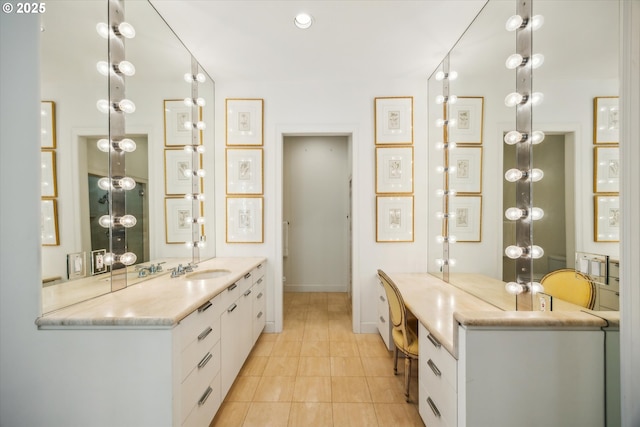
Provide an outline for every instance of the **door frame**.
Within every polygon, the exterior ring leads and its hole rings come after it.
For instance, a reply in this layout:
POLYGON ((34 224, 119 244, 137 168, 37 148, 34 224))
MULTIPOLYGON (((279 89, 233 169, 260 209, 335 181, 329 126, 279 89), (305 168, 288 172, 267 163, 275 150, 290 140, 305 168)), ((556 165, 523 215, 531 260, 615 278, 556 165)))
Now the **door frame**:
MULTIPOLYGON (((348 141, 349 162, 352 179, 352 201, 351 220, 355 223, 359 215, 359 209, 358 196, 359 192, 358 167, 358 127, 354 125, 288 125, 276 127, 275 166, 275 228, 275 236, 280 236, 275 239, 274 282, 274 332, 281 332, 283 327, 283 219, 283 189, 284 141, 285 137, 306 136, 346 136, 348 141)), ((359 266, 353 261, 358 259, 359 247, 356 227, 351 230, 352 245, 350 249, 351 254, 352 312, 352 330, 356 333, 360 333, 360 302, 359 279, 359 266)))

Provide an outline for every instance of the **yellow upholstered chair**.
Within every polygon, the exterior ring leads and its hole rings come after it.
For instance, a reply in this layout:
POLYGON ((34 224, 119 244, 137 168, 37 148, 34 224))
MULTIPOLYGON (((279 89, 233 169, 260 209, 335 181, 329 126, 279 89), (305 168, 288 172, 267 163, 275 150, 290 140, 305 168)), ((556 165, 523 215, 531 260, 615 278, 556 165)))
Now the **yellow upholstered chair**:
POLYGON ((398 351, 402 352, 405 357, 405 369, 404 376, 406 401, 409 402, 409 389, 412 360, 418 359, 418 352, 417 319, 408 312, 403 299, 395 284, 382 270, 378 270, 378 275, 384 287, 389 305, 391 322, 393 326, 392 335, 395 346, 394 359, 394 374, 397 374, 398 351))
POLYGON ((595 302, 595 284, 585 275, 572 269, 561 269, 550 272, 543 277, 540 282, 544 288, 544 292, 554 297, 589 309, 593 309, 595 302))

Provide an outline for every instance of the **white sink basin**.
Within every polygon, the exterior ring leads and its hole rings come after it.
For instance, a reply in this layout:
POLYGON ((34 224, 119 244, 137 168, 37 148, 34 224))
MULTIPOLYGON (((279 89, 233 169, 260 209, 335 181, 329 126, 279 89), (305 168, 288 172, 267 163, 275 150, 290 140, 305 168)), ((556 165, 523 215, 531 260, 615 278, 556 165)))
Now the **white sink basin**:
POLYGON ((202 280, 218 278, 226 275, 232 272, 226 269, 209 269, 206 270, 190 273, 185 276, 187 279, 194 280, 202 280))

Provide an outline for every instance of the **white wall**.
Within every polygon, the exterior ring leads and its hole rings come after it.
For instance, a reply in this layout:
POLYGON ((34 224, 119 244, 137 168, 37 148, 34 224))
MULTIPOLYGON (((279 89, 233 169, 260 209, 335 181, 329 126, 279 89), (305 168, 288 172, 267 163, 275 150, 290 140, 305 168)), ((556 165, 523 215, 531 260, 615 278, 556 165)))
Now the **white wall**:
MULTIPOLYGON (((304 83, 239 81, 216 84, 216 215, 218 219, 225 218, 224 205, 224 133, 225 129, 224 98, 264 98, 265 244, 226 244, 223 239, 217 239, 216 256, 262 255, 267 257, 271 280, 267 312, 268 329, 275 330, 281 327, 282 261, 281 225, 282 219, 282 153, 283 135, 297 134, 334 133, 352 136, 353 210, 353 241, 354 330, 374 332, 376 327, 376 272, 378 268, 394 271, 424 271, 426 267, 426 140, 426 75, 424 79, 401 81, 369 81, 365 79, 357 82, 323 81, 312 81, 304 83), (375 189, 374 98, 380 96, 414 96, 415 226, 415 243, 375 243, 375 189)), ((224 236, 224 220, 216 223, 218 236, 224 236)))

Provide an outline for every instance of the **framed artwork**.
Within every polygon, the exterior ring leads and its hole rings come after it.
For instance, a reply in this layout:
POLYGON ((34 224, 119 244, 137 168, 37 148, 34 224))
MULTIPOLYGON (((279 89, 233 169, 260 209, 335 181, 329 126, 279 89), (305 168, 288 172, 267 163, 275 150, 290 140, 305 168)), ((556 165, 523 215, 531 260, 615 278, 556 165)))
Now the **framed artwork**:
MULTIPOLYGON (((178 100, 164 100, 164 128, 165 146, 178 146, 193 145, 192 133, 193 127, 188 124, 193 122, 192 117, 192 107, 185 104, 183 99, 178 100)), ((201 120, 202 114, 202 107, 198 107, 199 115, 196 121, 201 120)), ((200 135, 197 142, 200 143, 202 139, 200 135)))
POLYGON ((374 106, 375 124, 375 144, 413 144, 413 97, 376 97, 374 106))
MULTIPOLYGON (((164 156, 165 190, 166 195, 177 195, 191 193, 193 192, 192 180, 193 174, 186 175, 187 170, 193 170, 193 153, 178 149, 164 149, 164 156)), ((196 168, 202 167, 200 163, 196 168)), ((200 162, 201 163, 201 156, 199 155, 200 162)))
POLYGON ((469 97, 459 96, 456 103, 449 105, 449 119, 456 122, 449 127, 449 140, 458 144, 482 144, 483 140, 483 125, 484 97, 469 97))
POLYGON ((456 216, 449 221, 449 235, 455 236, 458 242, 481 242, 482 218, 482 196, 478 195, 464 195, 449 198, 449 212, 454 213, 456 216))
MULTIPOLYGON (((166 220, 165 227, 167 244, 181 244, 193 241, 193 223, 192 219, 194 216, 192 212, 193 201, 182 198, 165 198, 165 216, 166 220)), ((202 210, 202 203, 200 207, 202 210)))
POLYGON ((376 147, 376 193, 384 194, 395 193, 413 193, 413 146, 409 147, 376 147))
POLYGON ((104 260, 106 253, 106 249, 97 250, 91 251, 91 275, 101 274, 107 271, 108 267, 104 260))
POLYGON ((619 146, 613 147, 594 147, 594 193, 618 193, 620 185, 619 166, 619 146))
POLYGON ((86 267, 85 252, 78 252, 78 253, 67 254, 67 271, 68 279, 72 279, 81 278, 86 276, 86 267))
POLYGON ((263 231, 263 197, 228 197, 226 200, 226 243, 263 243, 264 238, 263 231))
POLYGON ((236 145, 263 146, 263 111, 264 99, 237 99, 229 98, 225 100, 226 106, 226 144, 231 146, 236 145))
POLYGON ((41 246, 59 246, 59 236, 57 214, 57 201, 54 199, 41 199, 41 246))
POLYGON ((619 144, 619 100, 617 96, 610 96, 606 97, 594 97, 594 144, 619 144))
POLYGON ((226 193, 231 195, 248 194, 258 195, 263 194, 263 152, 262 148, 226 148, 226 193))
POLYGON ((41 197, 46 198, 50 198, 57 197, 56 172, 56 153, 52 150, 41 150, 41 197))
POLYGON ((55 102, 51 101, 41 101, 41 148, 48 149, 56 149, 56 133, 55 102))
POLYGON ((376 242, 413 242, 414 238, 413 227, 414 229, 413 208, 414 196, 376 196, 376 242))
POLYGON ((456 190, 459 193, 481 193, 482 189, 482 147, 457 147, 456 149, 449 152, 449 165, 456 168, 449 175, 449 188, 456 190))
POLYGON ((618 195, 596 195, 594 198, 594 241, 599 242, 619 242, 620 238, 620 204, 618 195))

